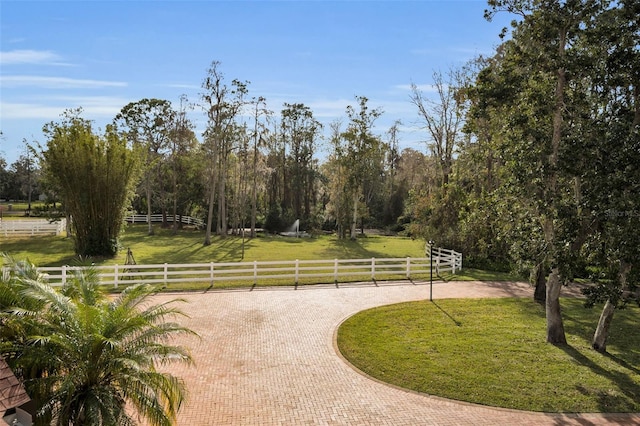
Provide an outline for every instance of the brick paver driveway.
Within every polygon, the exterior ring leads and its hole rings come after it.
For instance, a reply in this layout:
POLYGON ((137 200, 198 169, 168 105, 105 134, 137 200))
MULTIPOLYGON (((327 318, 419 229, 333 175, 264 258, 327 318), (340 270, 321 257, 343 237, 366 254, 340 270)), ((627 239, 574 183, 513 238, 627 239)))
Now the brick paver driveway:
MULTIPOLYGON (((182 342, 191 348, 195 361, 195 367, 171 366, 172 371, 186 380, 190 398, 180 412, 180 425, 522 425, 571 425, 640 424, 640 415, 603 416, 586 414, 578 415, 549 415, 491 408, 458 402, 402 390, 371 379, 356 371, 338 355, 334 342, 335 331, 343 320, 361 310, 385 304, 428 298, 429 284, 404 282, 375 285, 369 284, 303 287, 298 289, 282 288, 182 294, 189 303, 180 307, 191 317, 180 321, 200 335, 201 339, 189 338, 182 342)), ((527 296, 532 292, 527 284, 452 282, 433 284, 433 298, 462 297, 527 296)), ((177 297, 170 294, 157 296, 160 301, 177 297)))

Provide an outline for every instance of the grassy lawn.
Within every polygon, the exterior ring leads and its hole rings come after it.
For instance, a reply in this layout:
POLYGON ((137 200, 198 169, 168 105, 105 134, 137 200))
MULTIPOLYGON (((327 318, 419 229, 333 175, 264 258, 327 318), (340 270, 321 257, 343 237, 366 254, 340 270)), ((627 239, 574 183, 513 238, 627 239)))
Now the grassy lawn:
POLYGON ((545 309, 528 299, 451 300, 423 301, 386 306, 358 313, 343 323, 338 332, 338 346, 343 355, 360 370, 383 381, 424 393, 486 405, 546 412, 640 412, 640 309, 636 307, 616 312, 608 345, 609 354, 603 355, 591 349, 589 343, 600 313, 598 309, 586 309, 578 299, 562 299, 568 346, 555 346, 545 343, 545 309))
MULTIPOLYGON (((326 235, 301 239, 262 235, 257 238, 244 240, 244 257, 242 237, 233 236, 225 238, 215 237, 210 246, 203 246, 204 231, 183 230, 174 236, 170 230, 155 226, 155 235, 149 237, 146 225, 128 225, 121 239, 121 249, 116 257, 108 259, 85 259, 81 261, 74 255, 72 239, 56 236, 4 238, 0 242, 0 252, 6 252, 16 259, 28 259, 38 266, 56 266, 94 263, 98 265, 126 264, 127 247, 131 249, 137 264, 164 264, 204 263, 305 260, 316 260, 424 257, 424 241, 407 238, 371 235, 352 241, 326 235)), ((441 277, 434 276, 434 280, 514 280, 518 278, 508 274, 469 269, 463 269, 462 273, 446 273, 441 277)), ((171 283, 166 287, 173 290, 206 290, 209 283, 171 283)), ((216 283, 216 288, 247 287, 253 285, 251 280, 222 282, 216 283)), ((260 279, 259 286, 282 285, 293 285, 292 279, 260 279)), ((298 284, 333 283, 333 276, 322 278, 301 278, 298 284)), ((380 281, 405 279, 404 274, 380 274, 375 277, 380 281)), ((370 280, 366 275, 341 276, 340 282, 370 280)), ((412 279, 421 280, 429 279, 429 274, 412 274, 412 279)))
MULTIPOLYGON (((263 236, 253 239, 244 239, 244 256, 242 237, 230 236, 226 238, 214 237, 211 246, 203 246, 204 231, 184 230, 173 236, 170 230, 155 227, 155 235, 147 236, 147 225, 127 225, 121 239, 121 250, 114 259, 91 259, 97 264, 123 264, 126 259, 127 247, 131 249, 138 264, 226 262, 310 259, 408 257, 424 257, 424 241, 398 237, 370 236, 352 241, 338 239, 334 236, 322 236, 310 238, 289 238, 277 236, 263 236)), ((3 238, 0 243, 0 251, 9 253, 16 259, 28 258, 39 266, 56 266, 73 263, 75 259, 72 240, 64 237, 42 236, 43 237, 3 238)))
MULTIPOLYGON (((28 202, 23 201, 15 202, 8 202, 4 201, 0 203, 0 210, 2 214, 2 219, 24 218, 28 207, 28 202)), ((31 206, 32 210, 44 207, 44 203, 40 201, 32 201, 31 206)))

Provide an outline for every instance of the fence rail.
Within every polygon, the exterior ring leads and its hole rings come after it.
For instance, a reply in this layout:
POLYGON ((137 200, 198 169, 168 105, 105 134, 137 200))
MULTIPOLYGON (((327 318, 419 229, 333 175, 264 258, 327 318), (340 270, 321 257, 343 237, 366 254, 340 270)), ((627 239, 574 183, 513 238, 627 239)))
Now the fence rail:
POLYGON ((0 220, 0 235, 9 236, 25 236, 48 235, 59 235, 66 230, 66 219, 52 222, 46 219, 18 219, 16 220, 0 220))
MULTIPOLYGON (((193 225, 200 227, 204 227, 204 221, 200 219, 194 217, 188 216, 177 216, 177 218, 182 224, 193 225)), ((148 215, 136 214, 134 215, 130 215, 124 218, 126 221, 133 224, 138 223, 148 223, 148 215)), ((163 214, 155 214, 151 216, 151 222, 163 222, 163 214)), ((165 217, 167 222, 173 223, 173 215, 166 215, 165 217)))
MULTIPOLYGON (((412 258, 401 258, 338 259, 328 260, 259 261, 249 262, 217 263, 124 265, 93 266, 99 277, 101 284, 110 285, 116 288, 121 285, 144 283, 169 285, 175 283, 206 283, 213 287, 215 283, 228 283, 238 281, 251 282, 255 285, 273 280, 285 280, 297 285, 303 280, 332 280, 337 283, 343 278, 365 277, 372 280, 392 278, 399 279, 409 279, 413 276, 421 274, 430 274, 432 264, 430 257, 412 258)), ((434 249, 433 274, 447 272, 454 273, 462 268, 462 255, 452 250, 434 249)), ((64 266, 60 267, 41 267, 37 270, 44 274, 48 281, 54 286, 66 284, 75 271, 87 268, 79 266, 64 266)))
MULTIPOLYGON (((66 230, 66 218, 59 221, 52 222, 46 219, 30 219, 4 220, 0 219, 0 235, 9 236, 25 236, 48 235, 59 235, 66 230)), ((200 219, 189 216, 177 216, 182 224, 193 225, 202 228, 205 222, 200 219)), ((130 223, 147 223, 147 215, 130 215, 124 219, 130 223)), ((151 215, 151 222, 163 222, 163 217, 161 214, 151 215)), ((166 221, 172 223, 173 221, 173 216, 166 215, 166 221)))

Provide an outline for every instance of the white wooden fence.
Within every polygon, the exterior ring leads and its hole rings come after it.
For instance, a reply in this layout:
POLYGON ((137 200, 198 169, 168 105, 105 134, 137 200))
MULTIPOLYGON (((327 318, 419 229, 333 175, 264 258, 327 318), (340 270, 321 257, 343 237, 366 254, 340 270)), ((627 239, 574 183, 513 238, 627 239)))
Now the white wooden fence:
MULTIPOLYGON (((455 272, 462 269, 463 258, 462 254, 450 249, 446 249, 437 247, 434 247, 432 252, 433 254, 433 270, 434 274, 438 275, 442 272, 450 272, 455 274, 455 272)), ((430 263, 431 263, 430 256, 430 252, 425 250, 430 263)))
MULTIPOLYGON (((338 283, 341 278, 348 277, 352 279, 359 277, 366 279, 411 279, 412 276, 430 274, 432 263, 430 257, 414 258, 401 258, 339 259, 327 260, 305 260, 219 263, 123 265, 93 266, 103 285, 110 285, 116 288, 120 285, 129 285, 139 283, 161 284, 165 285, 181 283, 206 283, 213 287, 215 283, 228 283, 236 281, 250 282, 254 285, 261 283, 270 283, 274 280, 290 282, 297 285, 301 280, 321 282, 331 281, 338 283)), ((434 277, 444 272, 454 273, 462 268, 462 255, 452 250, 434 249, 433 270, 434 277)), ((44 274, 52 285, 62 285, 73 275, 74 271, 86 268, 77 266, 64 266, 60 267, 41 267, 37 270, 44 274)))
MULTIPOLYGON (((28 219, 4 220, 0 219, 0 235, 9 236, 25 236, 48 235, 59 235, 66 230, 66 218, 59 221, 52 222, 47 219, 28 219)), ((200 219, 188 216, 179 217, 181 223, 200 227, 204 227, 204 222, 200 219)), ((132 223, 147 223, 147 215, 130 215, 125 218, 126 221, 132 223)), ((162 222, 163 219, 161 214, 151 216, 151 222, 162 222)), ((165 219, 169 222, 173 222, 173 216, 168 215, 165 219)))
MULTIPOLYGON (((177 218, 181 223, 189 225, 194 225, 198 227, 204 227, 204 221, 200 219, 189 216, 177 216, 177 218)), ((146 215, 136 214, 125 217, 125 220, 130 223, 148 223, 148 216, 146 215)), ((151 216, 151 222, 163 222, 163 214, 155 214, 151 216)), ((166 221, 172 223, 173 221, 173 215, 166 215, 166 221)))
POLYGON ((66 230, 66 219, 52 222, 46 219, 13 219, 11 220, 0 220, 0 235, 9 236, 25 236, 48 235, 59 235, 66 230))

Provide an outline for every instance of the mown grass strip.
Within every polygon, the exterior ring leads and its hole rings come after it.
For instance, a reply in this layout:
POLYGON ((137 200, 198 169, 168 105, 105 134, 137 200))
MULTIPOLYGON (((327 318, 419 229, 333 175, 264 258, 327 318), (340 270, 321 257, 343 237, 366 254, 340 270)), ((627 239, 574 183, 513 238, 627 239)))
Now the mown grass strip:
MULTIPOLYGON (((354 259, 424 257, 424 241, 407 238, 375 235, 359 238, 355 241, 338 239, 334 236, 326 235, 309 238, 292 238, 262 235, 254 239, 243 239, 239 236, 215 237, 210 246, 203 246, 204 235, 202 231, 188 229, 180 230, 177 235, 172 235, 171 230, 155 226, 155 235, 149 237, 146 225, 128 225, 120 241, 122 248, 116 257, 108 259, 78 259, 73 252, 73 241, 69 238, 52 236, 5 238, 0 239, 0 252, 6 252, 18 260, 27 259, 39 266, 86 265, 93 263, 97 265, 125 265, 127 249, 131 249, 137 264, 156 264, 163 263, 174 264, 269 261, 354 259)), ((513 275, 469 269, 464 269, 455 274, 443 273, 441 277, 434 275, 434 280, 517 280, 513 275)), ((210 283, 169 283, 166 288, 179 291, 200 291, 212 288, 249 288, 253 286, 253 280, 236 282, 216 281, 211 288, 210 283)), ((259 278, 257 286, 295 286, 295 279, 271 279, 259 278)), ((301 277, 297 285, 335 283, 334 279, 301 277)), ((386 274, 381 270, 376 273, 376 281, 405 280, 404 274, 386 274)), ((372 280, 370 276, 360 274, 351 276, 341 275, 338 281, 342 283, 372 280)), ((429 280, 429 274, 420 273, 411 273, 412 280, 429 280)), ((120 287, 127 285, 125 280, 121 280, 120 287)))
POLYGON ((609 353, 604 355, 592 350, 589 343, 599 316, 599 309, 585 309, 580 299, 562 299, 568 346, 555 346, 545 343, 545 320, 543 307, 528 299, 482 299, 478 300, 445 300, 413 302, 382 307, 362 312, 342 323, 337 336, 339 349, 348 360, 363 372, 386 382, 417 391, 463 401, 515 409, 549 412, 640 412, 640 309, 636 307, 616 312, 608 347, 609 353))
MULTIPOLYGON (((166 263, 178 264, 189 263, 291 260, 332 259, 402 257, 424 257, 424 241, 400 237, 370 236, 352 241, 348 239, 342 240, 332 236, 319 236, 311 238, 295 238, 263 235, 253 239, 243 239, 238 236, 214 237, 210 246, 203 246, 204 231, 186 229, 179 231, 177 235, 172 235, 170 229, 155 228, 155 235, 148 236, 146 225, 128 225, 120 240, 121 249, 115 258, 107 259, 82 259, 97 264, 124 264, 128 247, 132 250, 137 264, 166 263)), ((79 261, 73 253, 73 241, 65 237, 43 236, 39 237, 3 238, 0 244, 0 251, 8 252, 19 260, 28 257, 39 266, 59 266, 79 261)))

